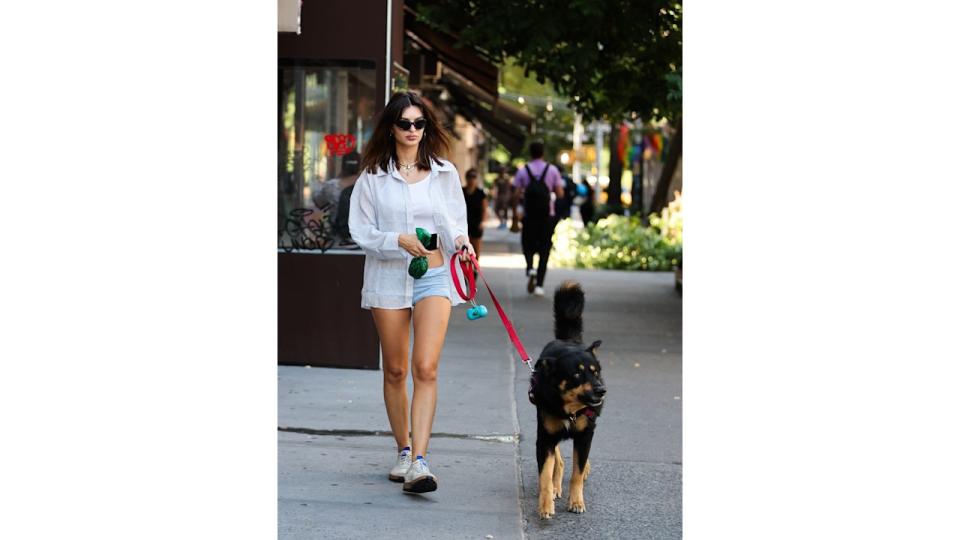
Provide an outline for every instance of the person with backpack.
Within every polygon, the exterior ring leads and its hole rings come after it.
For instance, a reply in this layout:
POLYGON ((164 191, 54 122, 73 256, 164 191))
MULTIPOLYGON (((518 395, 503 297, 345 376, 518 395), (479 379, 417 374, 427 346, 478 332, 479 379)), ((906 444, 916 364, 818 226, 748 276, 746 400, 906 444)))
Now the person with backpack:
POLYGON ((526 264, 526 274, 528 278, 527 292, 539 296, 544 296, 543 285, 549 256, 552 245, 552 237, 556 221, 555 199, 562 199, 564 195, 564 182, 557 167, 549 164, 543 159, 544 147, 543 142, 532 142, 529 147, 531 161, 517 171, 514 179, 515 197, 521 197, 523 202, 521 242, 526 264), (533 265, 533 257, 538 254, 538 264, 535 271, 533 265))

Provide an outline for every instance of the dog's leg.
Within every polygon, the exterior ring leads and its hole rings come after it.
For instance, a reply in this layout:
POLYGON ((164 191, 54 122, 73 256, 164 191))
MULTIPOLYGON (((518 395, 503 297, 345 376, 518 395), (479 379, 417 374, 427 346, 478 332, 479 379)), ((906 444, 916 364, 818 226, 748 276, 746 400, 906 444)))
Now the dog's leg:
POLYGON ((553 477, 555 462, 555 454, 554 450, 557 444, 553 441, 548 441, 546 433, 538 430, 537 447, 537 455, 539 474, 539 494, 538 509, 540 518, 543 519, 551 518, 555 512, 555 507, 553 493, 553 477))
POLYGON ((589 464, 588 460, 593 434, 592 429, 578 434, 574 438, 573 461, 573 469, 570 482, 569 493, 569 502, 567 510, 578 514, 585 512, 585 504, 583 496, 583 485, 586 474, 589 472, 589 464))
POLYGON ((584 469, 583 478, 584 482, 586 481, 590 473, 590 463, 588 459, 587 461, 584 469))
POLYGON ((561 498, 562 494, 562 482, 564 470, 564 463, 558 443, 554 449, 555 461, 553 476, 553 480, 554 498, 557 499, 561 498))

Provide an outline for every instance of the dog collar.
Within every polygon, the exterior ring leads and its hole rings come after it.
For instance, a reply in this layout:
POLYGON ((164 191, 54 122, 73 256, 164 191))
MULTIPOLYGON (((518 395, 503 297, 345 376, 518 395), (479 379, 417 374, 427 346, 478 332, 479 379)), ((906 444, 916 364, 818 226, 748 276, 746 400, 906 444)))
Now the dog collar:
POLYGON ((571 416, 571 419, 575 419, 575 416, 583 415, 588 417, 588 419, 593 419, 596 415, 596 411, 591 407, 585 407, 576 413, 575 415, 571 416))
POLYGON ((582 415, 587 417, 588 419, 592 420, 596 417, 596 412, 592 407, 587 407, 582 409, 576 413, 571 415, 567 418, 563 420, 564 427, 567 432, 571 432, 576 422, 577 417, 582 415))

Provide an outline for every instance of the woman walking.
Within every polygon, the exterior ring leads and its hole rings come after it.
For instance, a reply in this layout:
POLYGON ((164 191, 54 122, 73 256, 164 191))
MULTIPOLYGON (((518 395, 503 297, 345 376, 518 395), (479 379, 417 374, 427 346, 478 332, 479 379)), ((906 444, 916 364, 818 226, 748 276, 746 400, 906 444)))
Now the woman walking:
POLYGON ((478 173, 476 169, 472 168, 465 173, 467 186, 463 188, 463 194, 467 210, 468 237, 476 252, 478 261, 480 256, 482 246, 483 224, 486 218, 487 202, 486 192, 479 185, 478 173))
POLYGON ((494 183, 494 191, 495 211, 500 221, 498 229, 504 229, 507 227, 508 215, 508 211, 513 194, 510 178, 507 175, 506 167, 502 166, 498 172, 498 175, 494 183))
POLYGON ((422 97, 410 92, 394 94, 381 114, 361 161, 361 174, 356 183, 350 204, 349 229, 354 242, 364 250, 366 256, 361 301, 362 308, 371 310, 381 343, 384 376, 383 391, 387 416, 398 447, 397 463, 387 475, 391 481, 403 482, 403 491, 419 493, 437 490, 437 477, 430 470, 426 459, 437 399, 437 371, 452 306, 462 303, 458 295, 452 293, 452 277, 445 263, 455 252, 465 261, 474 250, 467 236, 466 209, 458 172, 450 162, 440 157, 448 152, 449 136, 422 97), (436 249, 428 249, 418 238, 417 227, 437 236, 436 249), (412 403, 408 410, 407 377, 411 363, 414 388, 412 403), (417 264, 416 257, 425 257, 427 269, 418 279, 417 264), (412 355, 408 360, 410 327, 412 321, 414 332, 412 355))

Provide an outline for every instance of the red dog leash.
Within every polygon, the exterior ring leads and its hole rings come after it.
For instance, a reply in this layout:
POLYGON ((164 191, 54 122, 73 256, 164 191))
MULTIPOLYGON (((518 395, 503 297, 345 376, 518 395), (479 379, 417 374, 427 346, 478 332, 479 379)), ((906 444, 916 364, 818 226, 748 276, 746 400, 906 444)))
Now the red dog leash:
MULTIPOLYGON (((517 350, 522 360, 530 370, 534 371, 530 359, 514 329, 480 269, 478 262, 473 254, 469 254, 470 261, 483 281, 494 303, 503 324, 513 344, 517 350)), ((461 272, 466 279, 469 290, 469 295, 465 294, 461 286, 460 280, 457 276, 455 264, 460 254, 455 252, 450 258, 450 269, 455 287, 460 297, 465 301, 472 301, 476 294, 476 285, 474 276, 467 262, 460 261, 461 272)))

